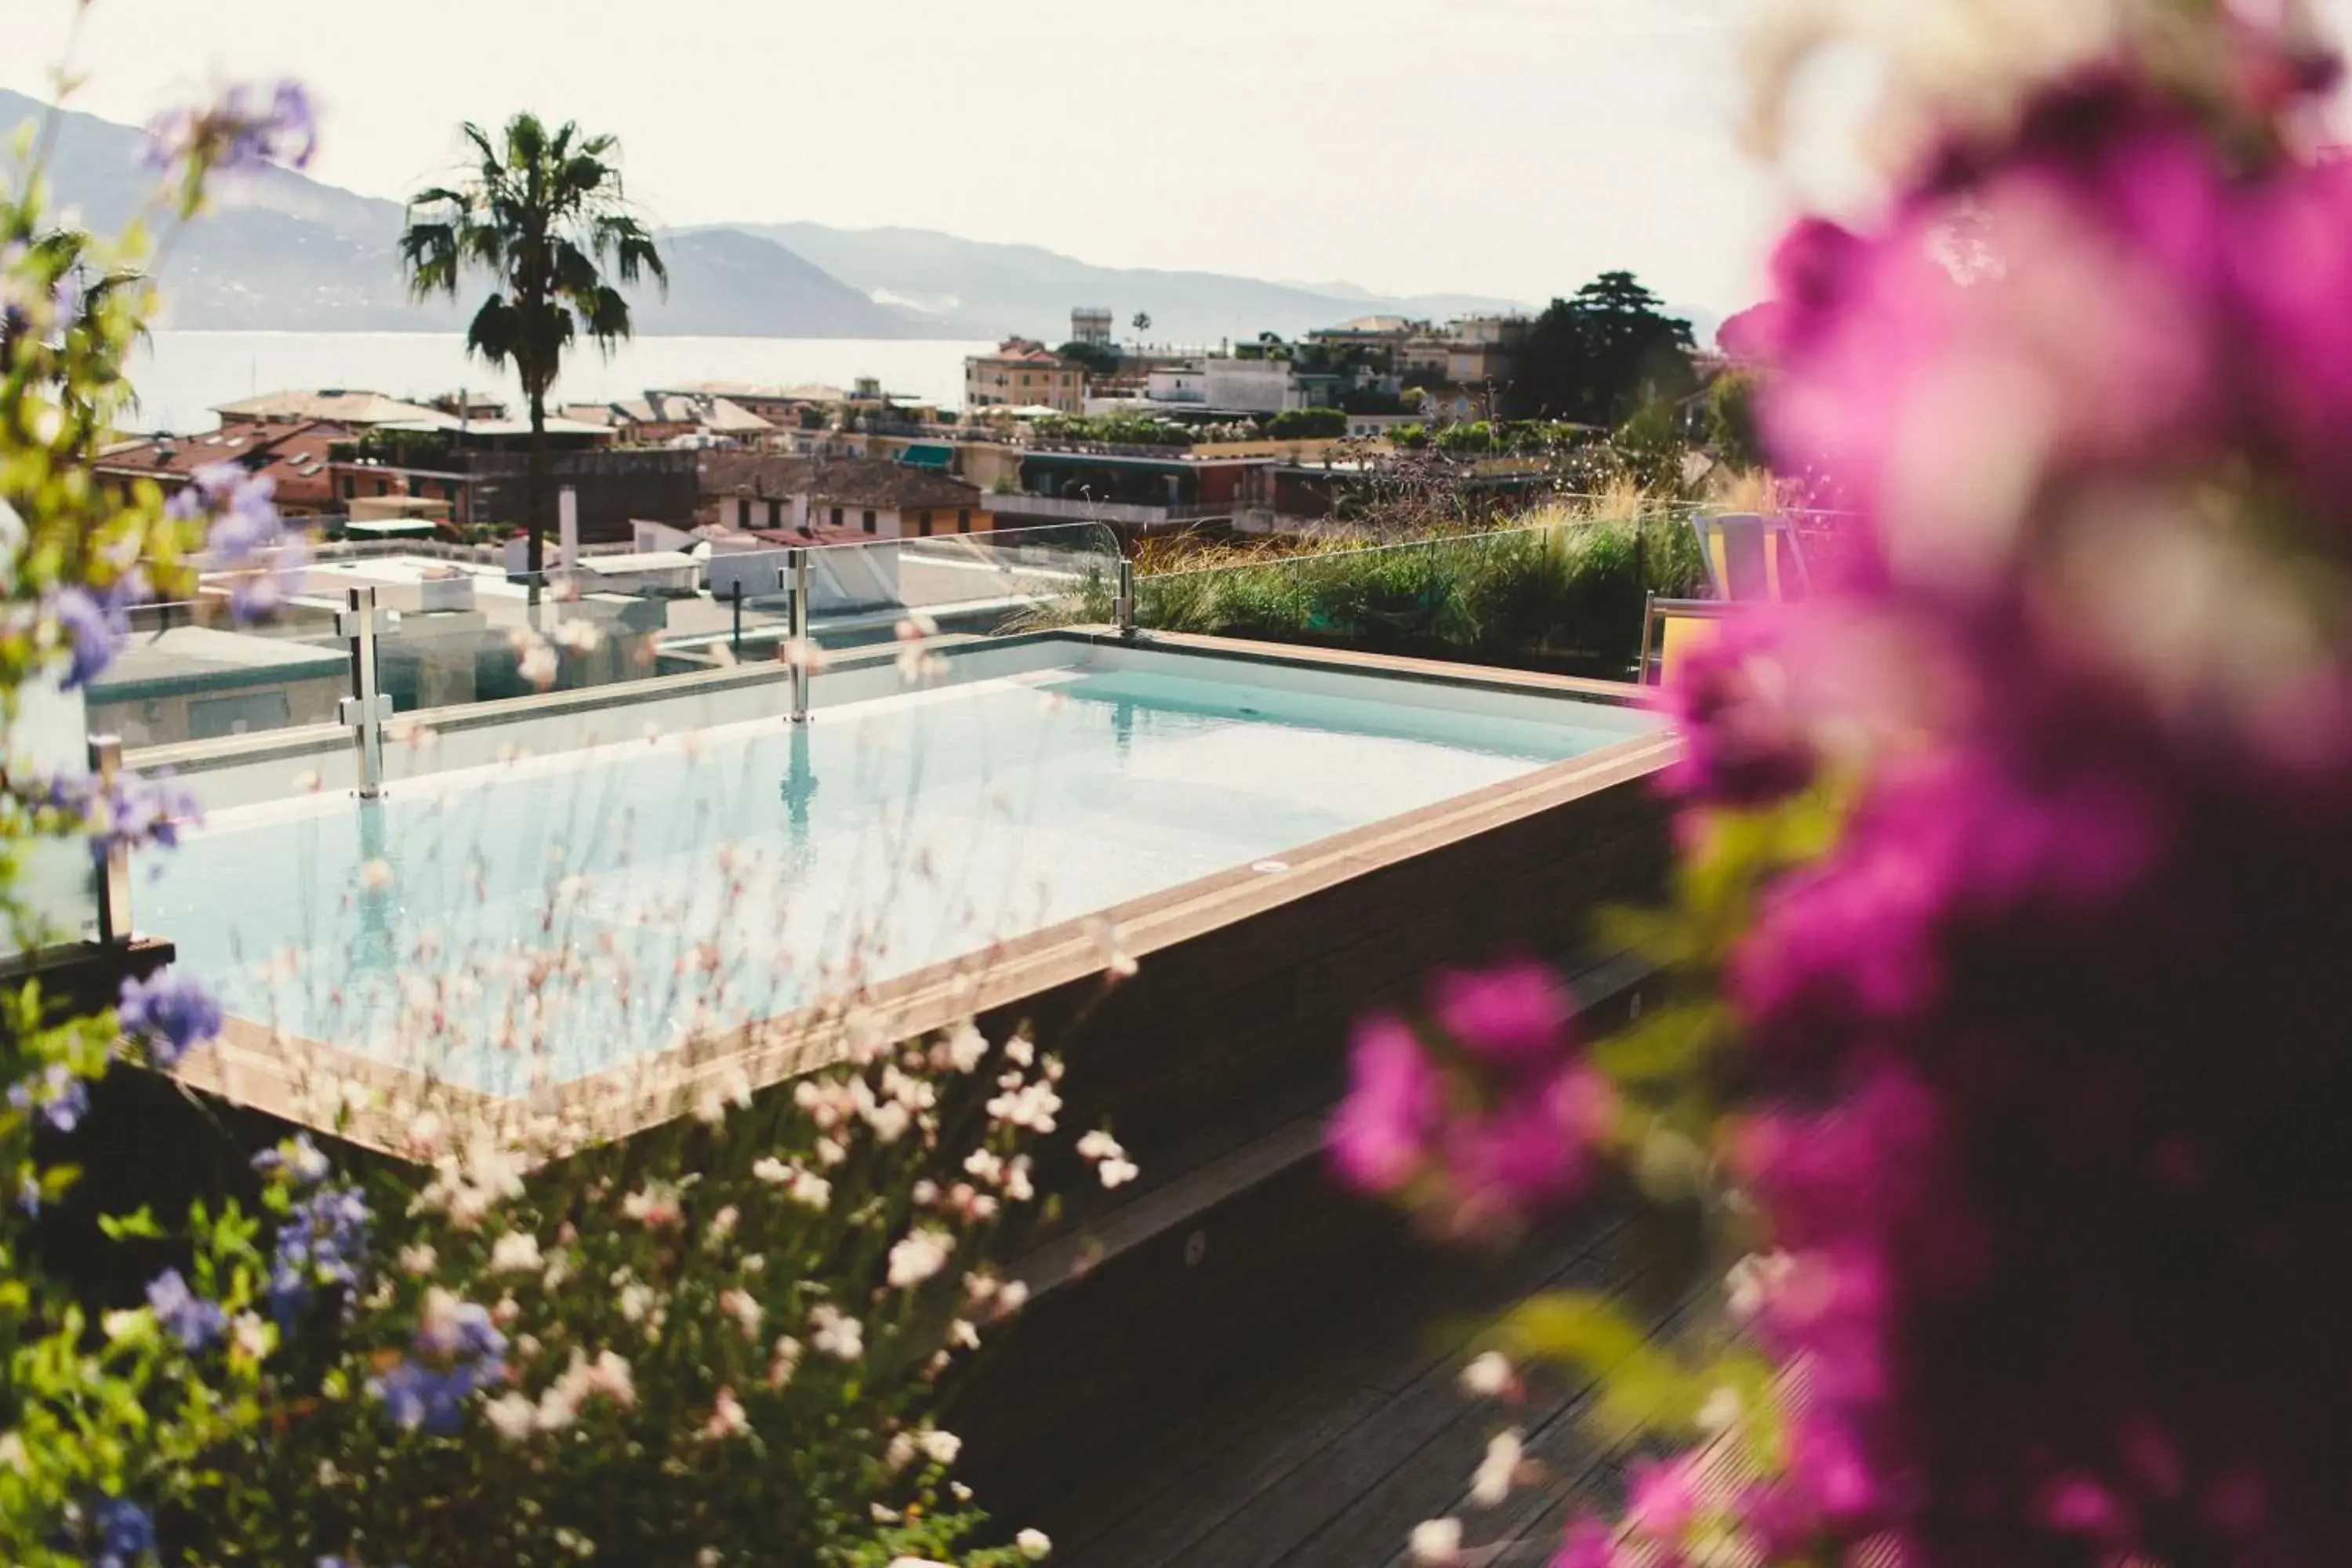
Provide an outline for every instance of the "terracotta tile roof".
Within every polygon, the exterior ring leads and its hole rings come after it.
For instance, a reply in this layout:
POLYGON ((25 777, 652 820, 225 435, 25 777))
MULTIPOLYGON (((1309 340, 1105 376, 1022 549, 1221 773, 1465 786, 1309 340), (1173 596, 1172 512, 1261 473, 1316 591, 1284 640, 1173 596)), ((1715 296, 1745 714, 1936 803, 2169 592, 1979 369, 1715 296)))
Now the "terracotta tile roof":
POLYGON ((185 437, 158 437, 112 447, 100 456, 95 466, 100 473, 153 477, 168 485, 185 482, 198 469, 217 463, 235 461, 252 471, 272 473, 283 488, 289 479, 323 477, 331 443, 352 440, 352 432, 341 425, 313 420, 232 424, 214 432, 185 437))
POLYGON ((459 421, 433 408, 363 390, 326 389, 281 391, 219 405, 215 410, 227 422, 259 421, 272 423, 300 420, 325 420, 353 427, 393 422, 432 421, 455 429, 459 421))

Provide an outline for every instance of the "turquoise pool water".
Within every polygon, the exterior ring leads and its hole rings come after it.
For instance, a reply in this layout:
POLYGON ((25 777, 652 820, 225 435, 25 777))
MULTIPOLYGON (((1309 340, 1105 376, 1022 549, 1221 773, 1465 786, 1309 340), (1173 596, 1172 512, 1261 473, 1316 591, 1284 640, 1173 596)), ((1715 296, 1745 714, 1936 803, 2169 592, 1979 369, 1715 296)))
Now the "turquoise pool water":
POLYGON ((1638 715, 1559 700, 1381 701, 1376 681, 1346 682, 1349 696, 1301 689, 1212 660, 1162 658, 1150 668, 1062 669, 973 681, 828 709, 804 727, 770 717, 688 735, 661 735, 411 781, 375 804, 325 794, 226 812, 186 840, 139 889, 139 923, 176 942, 183 967, 215 985, 230 1013, 503 1095, 574 1079, 714 1029, 771 1016, 986 946, 1520 775, 1637 732, 1638 715))

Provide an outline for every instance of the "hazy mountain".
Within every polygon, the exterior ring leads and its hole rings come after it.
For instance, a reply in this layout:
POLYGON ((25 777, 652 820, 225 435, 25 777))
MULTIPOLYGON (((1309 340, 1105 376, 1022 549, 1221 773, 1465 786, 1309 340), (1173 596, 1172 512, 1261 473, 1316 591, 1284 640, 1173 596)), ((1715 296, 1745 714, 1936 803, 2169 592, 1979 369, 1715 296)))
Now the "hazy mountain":
MULTIPOLYGON (((461 329, 478 300, 417 307, 407 300, 394 256, 403 214, 398 203, 359 195, 280 168, 224 185, 216 206, 174 241, 163 273, 170 326, 191 329, 311 331, 447 331, 461 329)), ((635 300, 638 331, 649 333, 804 337, 898 338, 936 333, 937 327, 887 308, 771 241, 740 233, 666 234, 661 242, 671 276, 667 300, 646 289, 635 300)), ((155 177, 139 164, 146 139, 138 129, 70 111, 61 117, 49 166, 56 200, 100 232, 113 230, 148 204, 155 177)), ((0 131, 49 112, 39 101, 0 89, 0 131)))
POLYGON ((1368 313, 1391 313, 1438 320, 1475 311, 1511 309, 1514 301, 1471 295, 1383 296, 1349 285, 1286 284, 1210 272, 1109 268, 1094 265, 1034 246, 977 242, 934 231, 892 227, 852 231, 798 222, 730 226, 776 241, 870 295, 937 316, 954 336, 993 337, 1017 333, 1055 343, 1067 335, 1073 306, 1109 308, 1122 337, 1136 312, 1149 312, 1150 340, 1198 345, 1273 331, 1290 336, 1368 313))
MULTIPOLYGON (((1104 268, 1034 246, 984 243, 919 229, 843 230, 809 223, 701 226, 660 237, 672 278, 666 300, 646 289, 636 296, 638 331, 650 334, 868 338, 1034 336, 1055 343, 1066 336, 1073 306, 1108 307, 1124 337, 1136 312, 1149 312, 1152 341, 1200 345, 1272 331, 1290 335, 1376 312, 1434 320, 1515 307, 1512 301, 1474 295, 1382 296, 1350 283, 1289 284, 1208 272, 1104 268)), ((216 207, 174 241, 163 272, 169 325, 191 329, 310 331, 460 330, 478 301, 417 307, 408 300, 394 258, 401 206, 272 167, 220 190, 216 207)), ((49 167, 58 201, 100 231, 112 230, 149 204, 154 178, 139 164, 146 142, 141 130, 75 111, 61 116, 49 167)), ((0 89, 0 132, 49 111, 40 101, 0 89)))

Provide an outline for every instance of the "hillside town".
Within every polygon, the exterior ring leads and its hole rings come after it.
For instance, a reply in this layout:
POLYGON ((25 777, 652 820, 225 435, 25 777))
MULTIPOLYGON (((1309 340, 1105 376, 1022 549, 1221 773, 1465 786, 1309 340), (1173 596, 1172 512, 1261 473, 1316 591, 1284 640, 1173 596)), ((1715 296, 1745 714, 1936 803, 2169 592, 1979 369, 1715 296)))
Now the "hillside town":
MULTIPOLYGON (((947 408, 894 394, 870 377, 845 387, 691 380, 608 403, 559 403, 540 426, 554 483, 576 491, 575 541, 589 550, 635 543, 648 524, 725 552, 787 530, 805 542, 826 543, 1098 521, 1132 538, 1174 531, 1210 537, 1327 532, 1349 527, 1349 497, 1376 485, 1393 458, 1432 445, 1474 458, 1457 478, 1505 499, 1546 494, 1562 440, 1609 438, 1608 427, 1533 418, 1519 427, 1546 433, 1542 443, 1509 440, 1515 359, 1531 326, 1526 316, 1484 316, 1439 324, 1377 315, 1345 321, 1289 342, 1274 336, 1198 351, 1115 341, 1108 310, 1078 309, 1059 348, 1016 336, 965 362, 963 406, 947 408)), ((286 389, 219 405, 216 430, 124 439, 102 449, 95 471, 120 486, 150 479, 172 494, 208 465, 227 461, 273 480, 278 505, 330 541, 409 539, 488 547, 523 527, 530 424, 500 400, 458 391, 410 401, 369 389, 286 389)), ((1686 405, 1696 408, 1724 364, 1716 355, 1690 354, 1686 405)), ((541 498, 542 527, 555 523, 552 489, 541 498)))

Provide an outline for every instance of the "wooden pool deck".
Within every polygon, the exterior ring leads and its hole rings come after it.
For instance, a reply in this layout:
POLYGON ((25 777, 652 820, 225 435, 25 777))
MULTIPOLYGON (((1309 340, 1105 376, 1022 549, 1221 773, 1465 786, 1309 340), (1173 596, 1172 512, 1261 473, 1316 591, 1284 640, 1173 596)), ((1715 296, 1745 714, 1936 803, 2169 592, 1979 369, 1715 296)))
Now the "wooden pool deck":
MULTIPOLYGON (((1579 1419, 1591 1389, 1585 1380, 1537 1377, 1523 1402, 1475 1400, 1458 1387, 1464 1337, 1485 1316, 1521 1296, 1548 1288, 1629 1291, 1643 1278, 1618 1222, 1591 1215, 1540 1234, 1505 1254, 1486 1256, 1423 1244, 1392 1228, 1355 1247, 1343 1278, 1270 1313, 1286 1323, 1190 1386, 1135 1394, 1146 1412, 1108 1412, 1097 1431, 1069 1431, 1060 1474, 1008 1523, 1034 1524, 1052 1536, 1061 1568, 1389 1568, 1407 1563, 1407 1535, 1417 1521, 1451 1514, 1465 1518, 1466 1543, 1503 1549, 1488 1561, 1509 1568, 1547 1563, 1575 1499, 1606 1500, 1620 1488, 1619 1459, 1579 1419), (1551 1483, 1520 1490, 1494 1510, 1473 1510, 1467 1488, 1492 1431, 1517 1425, 1551 1483)), ((1647 1300, 1633 1293, 1654 1331, 1678 1321, 1677 1305, 1647 1300)), ((1156 1346, 1142 1338, 1131 1353, 1151 1357, 1156 1346)))

